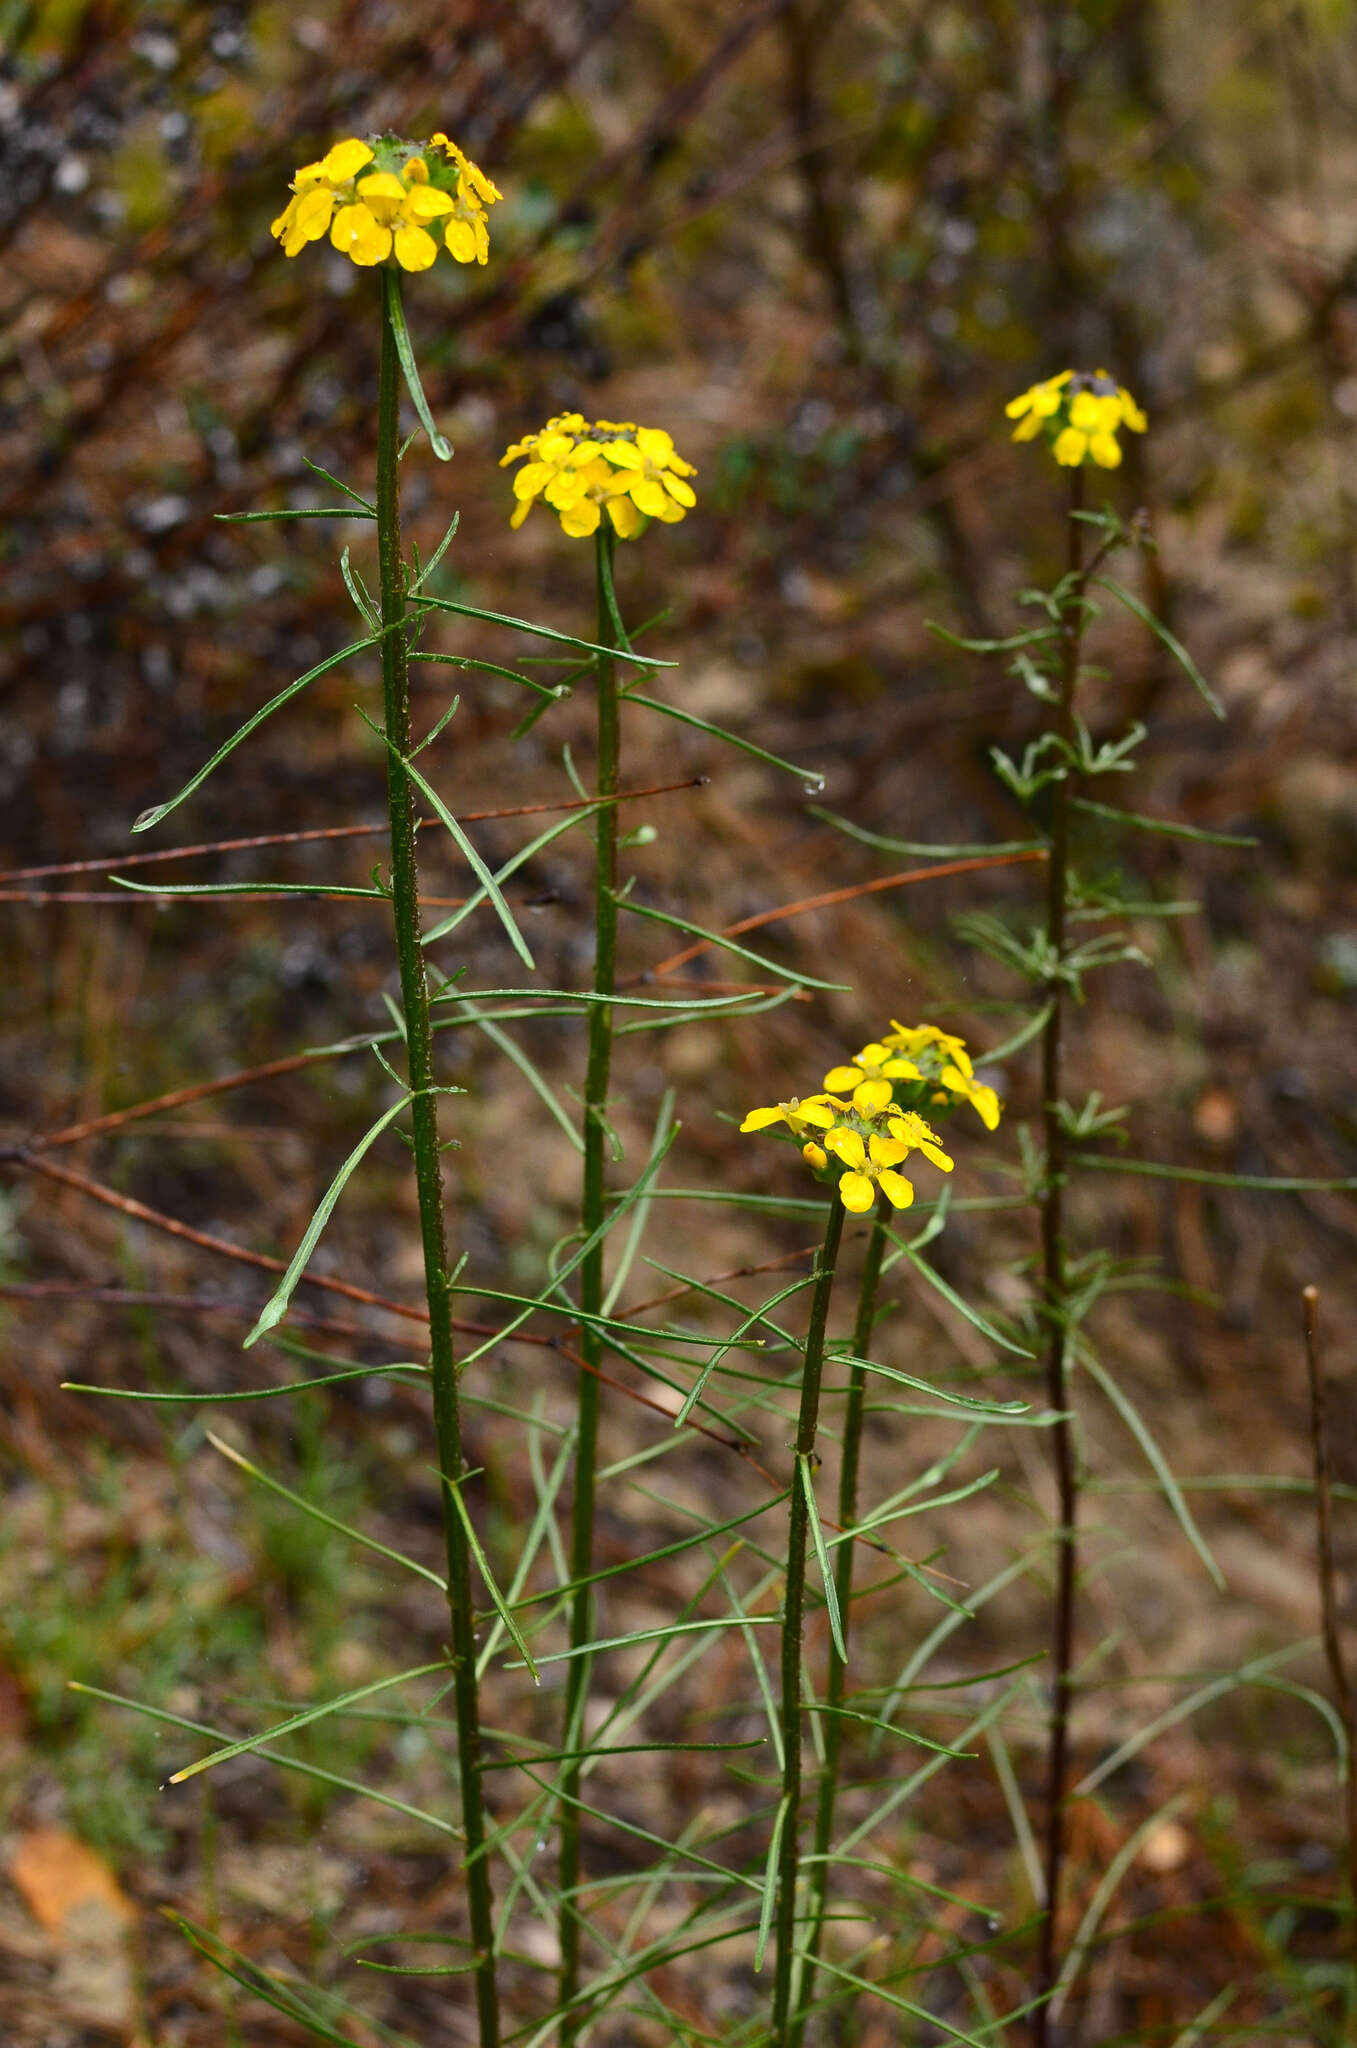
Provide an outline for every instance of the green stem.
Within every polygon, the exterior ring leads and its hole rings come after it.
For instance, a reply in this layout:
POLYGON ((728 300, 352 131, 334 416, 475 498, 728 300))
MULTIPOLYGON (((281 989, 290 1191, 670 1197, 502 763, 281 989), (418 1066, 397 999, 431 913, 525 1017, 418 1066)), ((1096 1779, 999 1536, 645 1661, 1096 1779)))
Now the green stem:
MULTIPOLYGON (((805 1944, 806 1964, 797 2009, 788 2038, 789 2048, 799 2048, 813 1996, 815 1963, 818 1956, 827 1906, 830 1851, 839 1778, 847 1665, 836 1656, 830 1656, 824 1714, 824 1762, 820 1781, 814 1834, 809 1933, 805 1944)), ((850 1375, 844 1424, 838 1503, 839 1531, 850 1531, 857 1522, 860 1459, 866 1387, 865 1367, 854 1363, 850 1375)), ((879 1194, 861 1276, 852 1350, 856 1359, 869 1358, 887 1230, 887 1200, 879 1194)), ((849 1640, 856 1542, 844 1541, 838 1545, 835 1578, 841 1630, 846 1647, 849 1640)))
MULTIPOLYGON (((785 1598, 781 1634, 781 1725, 783 1749, 782 1809, 785 1816, 778 1860, 775 1917, 777 1944, 771 2040, 779 2046, 787 2041, 796 1961, 796 1916, 802 1768, 802 1649, 809 1514, 804 1486, 794 1483, 790 1494, 785 1598)), ((817 1431, 825 1336, 845 1213, 836 1191, 831 1197, 824 1241, 817 1268, 805 1349, 795 1453, 798 1458, 813 1458, 817 1431)))
MULTIPOLYGON (((1034 2048, 1049 2048, 1051 1999, 1059 1974, 1058 1922, 1066 1848, 1065 1798, 1072 1691, 1077 1544, 1078 1481, 1073 1434, 1068 1418, 1052 1425, 1051 1440, 1057 1490, 1057 1587, 1053 1614, 1051 1700, 1046 1777, 1044 1865, 1045 1895, 1037 1977, 1038 2004, 1033 2015, 1034 2048)), ((1066 984, 1054 975, 1046 992, 1051 1007, 1042 1037, 1043 1120, 1046 1163, 1041 1205, 1041 1242, 1044 1303, 1051 1324, 1046 1357, 1046 1399, 1063 1419, 1067 1413, 1067 1280, 1064 1237, 1064 1192, 1067 1173, 1067 1137, 1059 1115, 1063 1091, 1062 1053, 1066 984)), ((1067 568, 1072 580, 1061 618, 1061 668, 1055 730, 1068 747, 1072 745, 1084 623, 1083 521, 1074 516, 1083 506, 1083 470, 1072 470, 1067 568)), ((1069 848, 1073 769, 1053 785, 1047 888, 1046 937, 1054 961, 1064 960, 1069 902, 1069 848)))
MULTIPOLYGON (((592 1640, 594 1617, 593 1589, 585 1583, 592 1571, 600 1382, 594 1369, 579 1376, 575 1481, 571 1522, 570 1570, 577 1587, 570 1614, 570 1647, 577 1651, 592 1640)), ((560 2027, 561 2048, 574 2042, 588 2015, 574 2007, 580 1988, 582 1923, 578 1899, 581 1870, 581 1809, 578 1805, 583 1759, 578 1755, 562 1769, 559 1878, 560 2005, 567 2014, 560 2027)), ((594 1235, 604 1221, 609 1128, 607 1113, 614 1017, 609 1002, 591 1004, 585 1092, 581 1228, 585 1239, 594 1235)), ((608 801, 597 813, 596 833, 594 993, 613 996, 616 970, 618 804, 608 801)), ((615 797, 619 784, 619 727, 615 661, 602 653, 595 658, 597 714, 597 795, 615 797)), ((585 1317, 578 1344, 586 1368, 598 1368, 605 1348, 598 1318, 604 1310, 604 1254, 601 1240, 580 1264, 580 1301, 585 1317)), ((614 537, 606 520, 596 535, 597 641, 604 648, 618 645, 612 572, 614 537)), ((591 1659, 583 1655, 573 1658, 567 1682, 563 1748, 577 1753, 585 1748, 584 1712, 589 1690, 591 1659)))
MULTIPOLYGON (((430 1331, 431 1384, 439 1469, 446 1482, 442 1495, 467 1882, 480 2048, 495 2048, 499 2035, 491 1881, 484 1851, 485 1825, 480 1765, 480 1731, 469 1545, 449 1489, 459 1484, 464 1472, 456 1360, 454 1350, 430 1008, 421 933, 414 794, 404 767, 412 747, 407 635, 389 631, 381 641, 385 728, 387 743, 392 903, 407 1048, 414 1161, 430 1331)), ((406 573, 401 544, 398 470, 400 363, 397 341, 400 301, 399 274, 381 270, 382 316, 378 421, 377 510, 381 607, 386 623, 400 616, 406 605, 406 573)))

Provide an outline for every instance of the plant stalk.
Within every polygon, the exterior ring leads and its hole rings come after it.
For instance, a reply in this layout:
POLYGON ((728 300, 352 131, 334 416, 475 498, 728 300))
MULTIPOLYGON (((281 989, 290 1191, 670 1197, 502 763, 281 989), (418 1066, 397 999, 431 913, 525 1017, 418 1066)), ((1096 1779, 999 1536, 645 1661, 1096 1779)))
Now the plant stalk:
MULTIPOLYGON (((1050 2000, 1059 1977, 1058 1924, 1066 1847, 1065 1796, 1072 1689, 1077 1548, 1078 1478, 1071 1422, 1063 1418, 1052 1425, 1051 1436, 1057 1493, 1057 1585, 1053 1616, 1051 1708, 1047 1751, 1044 1854, 1045 1912, 1041 1932, 1033 2031, 1035 2048, 1051 2048, 1050 2000)), ((1066 985, 1057 973, 1047 987, 1050 1011, 1042 1036, 1043 1123, 1046 1165, 1041 1205, 1041 1248, 1044 1301, 1051 1328, 1046 1355, 1046 1399, 1061 1417, 1066 1414, 1068 1342, 1065 1314, 1067 1287, 1064 1236, 1064 1195, 1067 1172, 1065 1131, 1059 1113, 1063 1090, 1062 1054, 1066 985)), ((1061 666, 1055 730, 1067 747, 1072 746, 1084 624, 1083 522, 1074 515, 1083 508, 1083 470, 1071 471, 1067 568, 1071 583, 1061 618, 1061 666)), ((1065 775, 1053 784, 1047 881, 1046 939, 1057 966, 1064 960, 1068 912, 1070 824, 1073 770, 1067 763, 1065 775)))
MULTIPOLYGON (((414 1161, 429 1320, 434 1423, 442 1496, 467 1885, 480 2048, 497 2048, 499 2033, 491 1879, 484 1851, 485 1823, 480 1763, 480 1728, 469 1544, 449 1489, 460 1485, 464 1471, 457 1374, 452 1327, 439 1130, 428 988, 422 943, 413 787, 403 768, 412 748, 407 637, 391 631, 381 639, 391 864, 390 883, 406 1040, 414 1161)), ((405 609, 407 581, 401 541, 398 474, 400 369, 394 322, 399 316, 400 275, 384 267, 379 273, 382 301, 376 502, 382 618, 388 623, 405 609)))
MULTIPOLYGON (((601 1365, 605 1348, 599 1323, 604 1297, 604 1252, 601 1240, 586 1256, 580 1266, 580 1302, 584 1315, 578 1345, 587 1370, 579 1375, 575 1480, 571 1519, 570 1572, 576 1587, 570 1614, 570 1647, 577 1652, 593 1638, 594 1590, 584 1582, 592 1572, 601 1365)), ((583 1759, 577 1756, 562 1766, 559 1877, 561 2048, 574 2042, 588 2014, 574 2007, 580 1989, 582 1924, 577 1895, 581 1873, 581 1811, 578 1803, 583 1759)), ((599 1230, 605 1215, 605 1171, 609 1137, 607 1110, 613 1038, 613 1012, 607 1000, 590 1005, 584 1112, 581 1229, 586 1240, 599 1230)), ((596 814, 594 993, 605 998, 615 994, 616 963, 618 803, 607 800, 596 814)), ((597 735, 596 794, 601 798, 614 799, 619 786, 619 726, 615 660, 600 654, 595 659, 597 735)), ((596 533, 597 643, 610 648, 617 644, 612 576, 614 536, 606 519, 596 533)), ((584 1720, 592 1659, 577 1654, 570 1663, 566 1692, 563 1749, 577 1753, 586 1747, 584 1720)))
MULTIPOLYGON (((797 2010, 788 2039, 789 2048, 800 2048, 813 1995, 815 1967, 823 1932, 829 1885, 829 1863, 839 1778, 847 1666, 836 1656, 830 1655, 824 1714, 824 1761, 819 1787, 813 1844, 811 1921, 805 1946, 806 1960, 797 2010)), ((865 1368, 855 1363, 851 1368, 843 1432, 838 1501, 839 1531, 850 1531, 857 1523, 858 1489, 866 1384, 865 1368)), ((887 1234, 887 1201, 878 1194, 861 1277, 853 1338, 854 1359, 868 1358, 875 1323, 880 1274, 887 1234)), ((842 1635, 846 1648, 849 1640, 856 1542, 846 1539, 837 1546, 835 1580, 842 1635)))
MULTIPOLYGON (((813 1457, 817 1431, 826 1327, 846 1213, 835 1189, 831 1195, 824 1242, 818 1262, 805 1348, 795 1452, 798 1464, 790 1496, 785 1598, 781 1634, 781 1725, 783 1749, 781 1808, 784 1817, 776 1879, 775 1927, 777 1943, 771 2039, 780 2048, 788 2040, 796 1959, 796 1915, 802 1769, 802 1650, 809 1513, 799 1460, 813 1457)), ((798 2022, 804 2000, 797 1999, 798 2022)))

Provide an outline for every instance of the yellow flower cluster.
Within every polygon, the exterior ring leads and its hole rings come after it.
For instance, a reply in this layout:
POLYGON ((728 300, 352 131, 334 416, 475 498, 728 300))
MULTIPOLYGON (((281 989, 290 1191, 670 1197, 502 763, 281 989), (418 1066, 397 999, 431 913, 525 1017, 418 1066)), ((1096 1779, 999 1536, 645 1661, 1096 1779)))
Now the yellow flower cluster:
POLYGON ((341 140, 319 161, 300 167, 292 182, 292 199, 270 228, 289 258, 328 233, 333 247, 362 268, 392 261, 406 271, 422 271, 434 265, 441 245, 457 263, 486 262, 489 244, 486 209, 503 196, 494 183, 441 132, 425 143, 411 143, 392 137, 341 140))
POLYGON ((697 470, 677 455, 670 435, 661 429, 607 421, 588 423, 576 412, 554 416, 540 432, 527 435, 507 449, 500 466, 529 457, 514 479, 516 505, 510 524, 520 527, 539 496, 557 512, 563 530, 572 537, 586 537, 599 529, 604 508, 616 533, 626 540, 639 531, 642 515, 676 524, 697 501, 688 480, 697 470))
POLYGON ((881 1101, 893 1100, 908 1107, 952 1108, 959 1100, 971 1104, 989 1131, 997 1128, 1002 1110, 995 1089, 974 1079, 974 1068, 963 1039, 932 1025, 905 1027, 893 1020, 891 1031, 861 1049, 850 1062, 834 1067, 824 1078, 825 1089, 840 1093, 849 1088, 859 1094, 864 1088, 880 1092, 881 1101))
POLYGON ((1123 427, 1142 434, 1147 428, 1147 417, 1129 392, 1101 369, 1093 373, 1067 370, 1024 391, 1006 406, 1007 417, 1018 420, 1012 439, 1024 442, 1044 433, 1059 465, 1081 467, 1089 461, 1107 470, 1119 466, 1123 456, 1118 436, 1123 427))
POLYGON ((976 1081, 964 1040, 930 1025, 907 1027, 893 1022, 891 1031, 827 1073, 822 1093, 751 1110, 739 1128, 747 1134, 782 1124, 816 1173, 839 1168, 838 1195, 847 1210, 861 1214, 873 1208, 879 1190, 897 1210, 913 1203, 914 1187, 897 1169, 911 1151, 918 1151, 943 1171, 952 1171, 953 1163, 919 1109, 968 1101, 991 1131, 1000 1119, 1000 1102, 995 1090, 976 1081))

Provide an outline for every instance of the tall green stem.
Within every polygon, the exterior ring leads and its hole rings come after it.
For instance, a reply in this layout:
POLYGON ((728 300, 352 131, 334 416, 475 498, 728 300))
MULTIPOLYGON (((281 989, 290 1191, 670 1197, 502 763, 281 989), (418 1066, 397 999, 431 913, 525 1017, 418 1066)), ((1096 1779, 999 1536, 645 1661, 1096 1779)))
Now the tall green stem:
POLYGON ((802 1770, 802 1651, 809 1510, 800 1460, 813 1458, 817 1433, 825 1336, 845 1213, 836 1191, 831 1196, 825 1236, 817 1268, 805 1349, 795 1450, 798 1465, 790 1495, 785 1597, 781 1635, 781 1721, 783 1769, 780 1809, 782 1828, 776 1879, 775 1919, 777 1946, 771 2039, 780 2048, 788 2038, 796 1960, 796 1916, 802 1770))
MULTIPOLYGON (((1066 1845, 1065 1796, 1072 1689, 1077 1543, 1078 1481, 1073 1431, 1067 1418, 1052 1425, 1051 1440, 1057 1490, 1057 1587, 1053 1614, 1051 1704, 1047 1757, 1044 1854, 1045 1916, 1042 1926, 1033 2032, 1036 2048, 1049 2048, 1050 2001, 1058 1976, 1058 1923, 1066 1845)), ((1050 1328, 1046 1357, 1046 1399, 1061 1418, 1067 1416, 1067 1280, 1064 1235, 1066 1136, 1060 1113, 1063 1092, 1062 1043, 1066 986, 1056 973, 1046 989, 1050 1010, 1041 1041, 1045 1175, 1041 1204, 1041 1244, 1044 1297, 1050 1328)), ((1061 613, 1061 666, 1055 730, 1067 748, 1072 747, 1084 621, 1083 523, 1076 515, 1083 506, 1083 471, 1072 470, 1067 564, 1068 594, 1061 613)), ((1046 934, 1051 960, 1058 966, 1065 954, 1069 888, 1069 846, 1073 767, 1067 762, 1065 775, 1053 784, 1047 887, 1046 934)))
MULTIPOLYGON (((823 1766, 817 1803, 811 1883, 812 1897, 809 1931, 805 1945, 806 1965, 796 2012, 788 2039, 789 2048, 799 2048, 813 1996, 815 1966, 823 1933, 829 1883, 829 1862, 839 1777, 847 1665, 836 1656, 831 1656, 826 1687, 823 1766)), ((865 1367, 855 1363, 850 1370, 839 1481, 838 1518, 840 1533, 856 1526, 866 1380, 865 1367)), ((868 1358, 874 1328, 881 1267, 886 1243, 886 1199, 878 1195, 861 1278, 853 1339, 854 1359, 868 1358)), ((846 1648, 849 1641, 856 1543, 845 1539, 837 1546, 835 1581, 841 1631, 846 1648)))
MULTIPOLYGON (((570 1614, 570 1647, 577 1653, 592 1640, 594 1609, 592 1587, 584 1583, 592 1572, 600 1381, 592 1369, 579 1377, 575 1480, 571 1522, 570 1573, 576 1586, 570 1614)), ((561 1774, 559 1949, 560 1953, 561 2048, 575 2041, 586 2014, 571 2010, 580 1989, 582 1923, 577 1897, 581 1873, 581 1815, 578 1803, 583 1759, 565 1761, 561 1774)), ((605 1215, 605 1171, 609 1131, 607 1108, 613 1037, 613 1012, 608 1000, 591 1004, 585 1091, 581 1231, 587 1240, 599 1230, 605 1215)), ((618 804, 607 800, 597 813, 596 829, 594 993, 605 998, 614 995, 616 966, 618 804)), ((595 658, 597 721, 596 794, 613 799, 618 789, 619 732, 615 661, 602 653, 595 658)), ((604 1347, 597 1318, 604 1308, 604 1260, 601 1240, 580 1263, 580 1300, 584 1316, 579 1343, 586 1368, 600 1366, 604 1347)), ((596 535, 597 642, 609 648, 617 645, 612 571, 614 538, 606 520, 596 535)), ((565 1706, 564 1749, 577 1752, 584 1747, 584 1714, 589 1690, 591 1658, 577 1654, 570 1663, 565 1706)))
MULTIPOLYGON (((449 1489, 459 1485, 464 1473, 457 1372, 454 1350, 429 996, 422 943, 413 789, 405 770, 412 744, 407 639, 402 632, 387 632, 381 641, 388 779, 392 902, 406 1038, 414 1160, 430 1331, 431 1378, 438 1463, 442 1475, 448 1599, 469 1905, 480 2048, 495 2048, 499 2037, 491 1882, 485 1854, 485 1824, 480 1764, 480 1731, 469 1545, 449 1489)), ((400 371, 395 322, 399 319, 400 275, 384 268, 380 274, 382 318, 379 382, 377 508, 381 611, 386 624, 403 614, 406 603, 406 574, 401 542, 398 473, 400 371)))

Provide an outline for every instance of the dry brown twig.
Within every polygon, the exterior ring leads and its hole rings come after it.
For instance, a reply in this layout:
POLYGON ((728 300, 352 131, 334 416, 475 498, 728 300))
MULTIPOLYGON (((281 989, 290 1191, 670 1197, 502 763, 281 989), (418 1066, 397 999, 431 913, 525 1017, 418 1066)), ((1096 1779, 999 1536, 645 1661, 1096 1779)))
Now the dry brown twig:
POLYGON ((1309 1389, 1318 1545, 1317 1560, 1324 1649, 1347 1746, 1345 1784, 1346 1859, 1349 1895, 1349 1940, 1351 1965, 1357 1972, 1357 1710, 1341 1639, 1333 1540, 1331 1482, 1326 1397, 1319 1338, 1319 1291, 1312 1283, 1302 1291, 1303 1327, 1309 1389))

